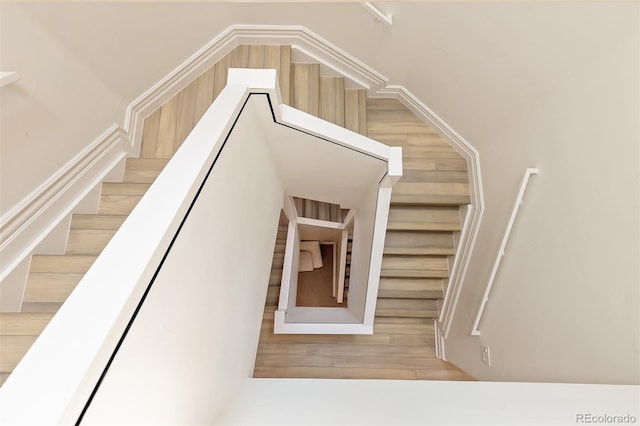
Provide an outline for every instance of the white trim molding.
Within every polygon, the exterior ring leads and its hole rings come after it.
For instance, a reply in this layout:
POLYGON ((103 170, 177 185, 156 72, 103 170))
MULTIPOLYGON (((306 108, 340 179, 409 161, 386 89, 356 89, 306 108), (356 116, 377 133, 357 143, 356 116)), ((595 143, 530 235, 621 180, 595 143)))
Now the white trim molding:
POLYGON ((502 259, 505 254, 505 250, 520 207, 522 203, 530 176, 540 173, 538 168, 527 168, 523 176, 519 190, 516 196, 510 217, 508 222, 499 248, 495 260, 489 279, 486 285, 485 291, 477 313, 475 321, 470 334, 476 336, 480 335, 479 326, 494 282, 502 259))
POLYGON ((437 358, 446 361, 445 346, 445 339, 439 326, 438 325, 438 320, 434 318, 435 342, 435 354, 437 358))
POLYGON ((380 97, 394 98, 400 101, 417 116, 427 123, 452 145, 467 161, 471 201, 464 219, 459 241, 450 274, 449 281, 439 315, 438 324, 445 340, 448 335, 473 251, 484 211, 484 200, 481 175, 479 154, 477 150, 434 112, 430 109, 403 86, 395 85, 387 85, 384 89, 378 90, 375 94, 380 97))
POLYGON ((0 87, 3 87, 8 85, 20 79, 20 77, 18 73, 14 72, 6 72, 2 71, 1 73, 0 71, 0 87))
POLYGON ((0 218, 0 257, 2 261, 0 268, 0 282, 6 278, 16 266, 22 262, 63 218, 71 213, 73 209, 95 186, 102 182, 115 166, 125 158, 128 151, 129 140, 124 130, 114 125, 70 161, 17 205, 0 218))
POLYGON ((130 136, 132 145, 131 151, 134 156, 138 155, 140 149, 144 119, 200 75, 239 45, 254 44, 281 45, 290 45, 292 49, 300 52, 370 91, 382 88, 388 79, 376 71, 308 29, 301 26, 234 25, 228 28, 186 60, 131 103, 126 110, 125 128, 130 136))
POLYGON ((377 22, 383 23, 391 27, 393 23, 391 13, 385 13, 376 6, 371 2, 364 2, 360 5, 373 15, 377 22))

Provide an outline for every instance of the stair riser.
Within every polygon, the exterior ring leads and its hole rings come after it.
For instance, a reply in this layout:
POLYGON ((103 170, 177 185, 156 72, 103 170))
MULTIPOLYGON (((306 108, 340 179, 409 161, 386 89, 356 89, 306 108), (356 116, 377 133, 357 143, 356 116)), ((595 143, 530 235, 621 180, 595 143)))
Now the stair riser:
POLYGON ((97 255, 101 253, 115 233, 115 231, 105 230, 70 230, 67 243, 66 254, 92 254, 97 255))

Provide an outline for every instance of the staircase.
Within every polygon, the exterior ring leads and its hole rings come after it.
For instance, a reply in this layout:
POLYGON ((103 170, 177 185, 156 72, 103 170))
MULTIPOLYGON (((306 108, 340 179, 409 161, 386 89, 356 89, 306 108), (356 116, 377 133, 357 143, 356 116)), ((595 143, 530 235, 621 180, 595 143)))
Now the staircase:
MULTIPOLYGON (((434 356, 432 317, 437 316, 437 299, 442 297, 444 280, 448 275, 448 256, 453 255, 453 232, 460 229, 458 206, 469 202, 466 162, 443 140, 396 100, 367 99, 365 90, 346 88, 343 77, 321 77, 319 64, 291 63, 291 48, 287 46, 239 46, 146 118, 144 122, 140 158, 127 158, 123 183, 103 183, 97 214, 73 215, 65 255, 36 255, 32 257, 21 313, 0 313, 0 384, 5 380, 91 265, 212 102, 225 87, 228 68, 277 68, 283 102, 304 111, 389 145, 403 146, 405 177, 394 187, 373 336, 333 336, 273 335, 273 313, 278 300, 286 237, 286 221, 280 220, 254 377, 330 377, 339 378, 470 379, 465 373, 434 356)), ((329 209, 330 218, 338 213, 329 209)))
MULTIPOLYGON (((292 64, 291 81, 292 106, 370 137, 388 145, 403 147, 404 176, 393 188, 374 326, 374 334, 370 336, 302 335, 273 335, 273 316, 278 303, 279 283, 282 273, 281 252, 285 239, 277 241, 254 373, 254 377, 409 379, 450 380, 474 380, 469 375, 450 364, 435 357, 435 334, 433 320, 438 314, 438 301, 443 298, 451 257, 455 254, 453 233, 461 230, 459 206, 470 203, 466 162, 449 144, 399 102, 392 99, 366 99, 366 91, 345 89, 342 78, 325 78, 320 76, 318 64, 292 64), (299 87, 309 91, 309 96, 303 95, 299 87)), ((320 218, 321 206, 297 201, 298 211, 309 217, 320 218)), ((280 222, 279 235, 286 239, 286 228, 280 222)))
POLYGON ((103 183, 97 214, 80 214, 72 216, 65 253, 61 255, 33 255, 31 261, 21 311, 17 313, 0 313, 0 379, 2 384, 60 307, 107 244, 168 161, 164 159, 137 159, 131 158, 126 161, 124 179, 122 183, 103 183))

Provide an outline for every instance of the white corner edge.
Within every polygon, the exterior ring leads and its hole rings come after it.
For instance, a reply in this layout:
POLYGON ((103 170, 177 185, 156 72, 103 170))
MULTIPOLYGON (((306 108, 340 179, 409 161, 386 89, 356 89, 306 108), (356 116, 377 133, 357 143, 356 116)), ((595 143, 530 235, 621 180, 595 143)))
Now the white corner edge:
POLYGON ((1 72, 0 73, 0 87, 3 87, 8 85, 20 79, 19 73, 15 72, 11 72, 13 71, 7 72, 3 71, 1 72))

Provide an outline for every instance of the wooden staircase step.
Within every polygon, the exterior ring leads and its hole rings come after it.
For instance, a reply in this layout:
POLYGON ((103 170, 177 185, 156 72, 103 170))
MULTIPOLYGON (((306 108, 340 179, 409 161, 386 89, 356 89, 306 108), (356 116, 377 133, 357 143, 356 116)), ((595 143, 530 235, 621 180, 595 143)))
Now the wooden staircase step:
POLYGON ((343 77, 320 77, 320 98, 319 117, 330 122, 344 127, 345 123, 345 82, 343 77))
POLYGON ((468 183, 407 183, 399 182, 393 187, 391 201, 392 204, 420 205, 424 204, 447 205, 461 205, 470 203, 470 195, 468 183))
POLYGON ((405 299, 383 298, 379 298, 377 302, 376 311, 376 316, 409 317, 413 317, 430 318, 437 317, 438 313, 437 302, 435 299, 405 299))
POLYGON ((62 306, 63 302, 23 302, 21 312, 26 313, 50 313, 55 314, 59 309, 62 306))
POLYGON ((37 338, 37 336, 29 335, 22 335, 18 336, 12 335, 9 336, 5 335, 0 335, 0 372, 4 373, 8 373, 14 370, 16 366, 37 338))
POLYGON ((437 299, 443 297, 443 279, 437 279, 401 278, 381 278, 378 291, 378 297, 385 298, 413 298, 417 299, 424 298, 432 298, 437 299))
POLYGON ((300 217, 330 221, 342 222, 340 205, 315 200, 299 198, 300 197, 293 197, 297 212, 300 217))
POLYGON ((395 205, 390 207, 387 230, 397 230, 444 231, 460 231, 460 215, 458 207, 441 207, 419 206, 409 206, 395 205))
POLYGON ((403 175, 401 179, 402 182, 419 182, 442 183, 468 183, 469 181, 467 171, 455 171, 447 170, 443 171, 437 170, 427 170, 405 169, 403 171, 403 175))
POLYGON ((320 202, 318 206, 318 219, 327 221, 330 220, 330 209, 331 205, 328 203, 320 202))
POLYGON ((53 316, 51 313, 27 313, 21 312, 19 313, 0 313, 0 335, 21 336, 36 336, 40 335, 53 316))
POLYGON ((101 195, 144 195, 150 186, 152 184, 146 183, 103 183, 101 190, 101 195))
POLYGON ((67 254, 93 254, 97 255, 101 253, 104 248, 112 238, 116 231, 114 230, 77 229, 70 229, 68 237, 66 251, 67 254))
POLYGON ((64 302, 85 274, 80 273, 32 273, 28 275, 23 302, 64 302))
POLYGON ((102 195, 100 198, 98 213, 102 215, 129 215, 131 212, 143 196, 131 195, 102 195))
POLYGON ((454 255, 453 236, 451 232, 435 232, 413 231, 387 231, 384 250, 384 254, 424 255, 454 255))
POLYGON ((269 286, 267 292, 266 300, 265 302, 265 306, 277 306, 279 298, 280 291, 280 287, 269 286))
POLYGON ((128 183, 152 183, 157 177, 168 162, 168 158, 127 158, 125 166, 125 172, 123 182, 128 183))
MULTIPOLYGON (((289 103, 290 98, 289 94, 291 59, 291 47, 287 46, 242 45, 235 48, 170 99, 145 119, 143 130, 141 152, 141 158, 171 158, 215 99, 226 85, 228 69, 232 67, 237 68, 263 68, 276 69, 278 73, 282 98, 285 103, 289 103)), ((125 182, 151 182, 155 177, 151 172, 126 173, 125 182)))
POLYGON ((380 317, 375 319, 374 328, 376 324, 380 325, 381 324, 387 324, 408 325, 412 326, 413 325, 417 325, 421 324, 426 325, 430 325, 433 329, 433 320, 422 318, 397 317, 380 317))
POLYGON ((293 63, 291 66, 291 105, 295 108, 315 116, 319 116, 319 103, 320 87, 319 64, 315 63, 293 63))
POLYGON ((373 332, 376 333, 400 335, 423 334, 433 333, 434 331, 433 321, 425 318, 415 317, 378 317, 373 325, 373 332), (397 318, 407 320, 413 320, 424 321, 427 323, 384 323, 379 320, 386 318, 397 318))
POLYGON ((428 278, 441 278, 448 277, 448 261, 447 257, 441 256, 408 256, 384 255, 382 262, 381 277, 395 277, 399 278, 403 277, 428 278))
POLYGON ((344 127, 348 129, 361 134, 367 137, 368 132, 367 123, 367 103, 366 90, 362 89, 345 89, 345 122, 344 127))
POLYGON ((128 216, 126 215, 110 215, 88 214, 73 214, 70 229, 84 229, 107 230, 118 230, 128 216))
POLYGON ((284 261, 284 252, 282 253, 278 253, 274 254, 272 264, 272 268, 277 268, 281 269, 283 267, 284 261))
POLYGON ((461 158, 413 158, 403 158, 403 170, 415 170, 438 171, 460 171, 467 172, 467 163, 465 159, 461 158))
POLYGON ((463 158, 457 151, 450 146, 404 146, 402 150, 403 158, 409 159, 410 158, 446 158, 459 159, 463 158))
POLYGON ((91 255, 33 255, 31 260, 30 273, 77 273, 82 274, 86 273, 95 260, 97 256, 91 255))
POLYGON ((282 278, 282 270, 272 270, 270 274, 269 282, 269 286, 275 286, 280 287, 282 278))

